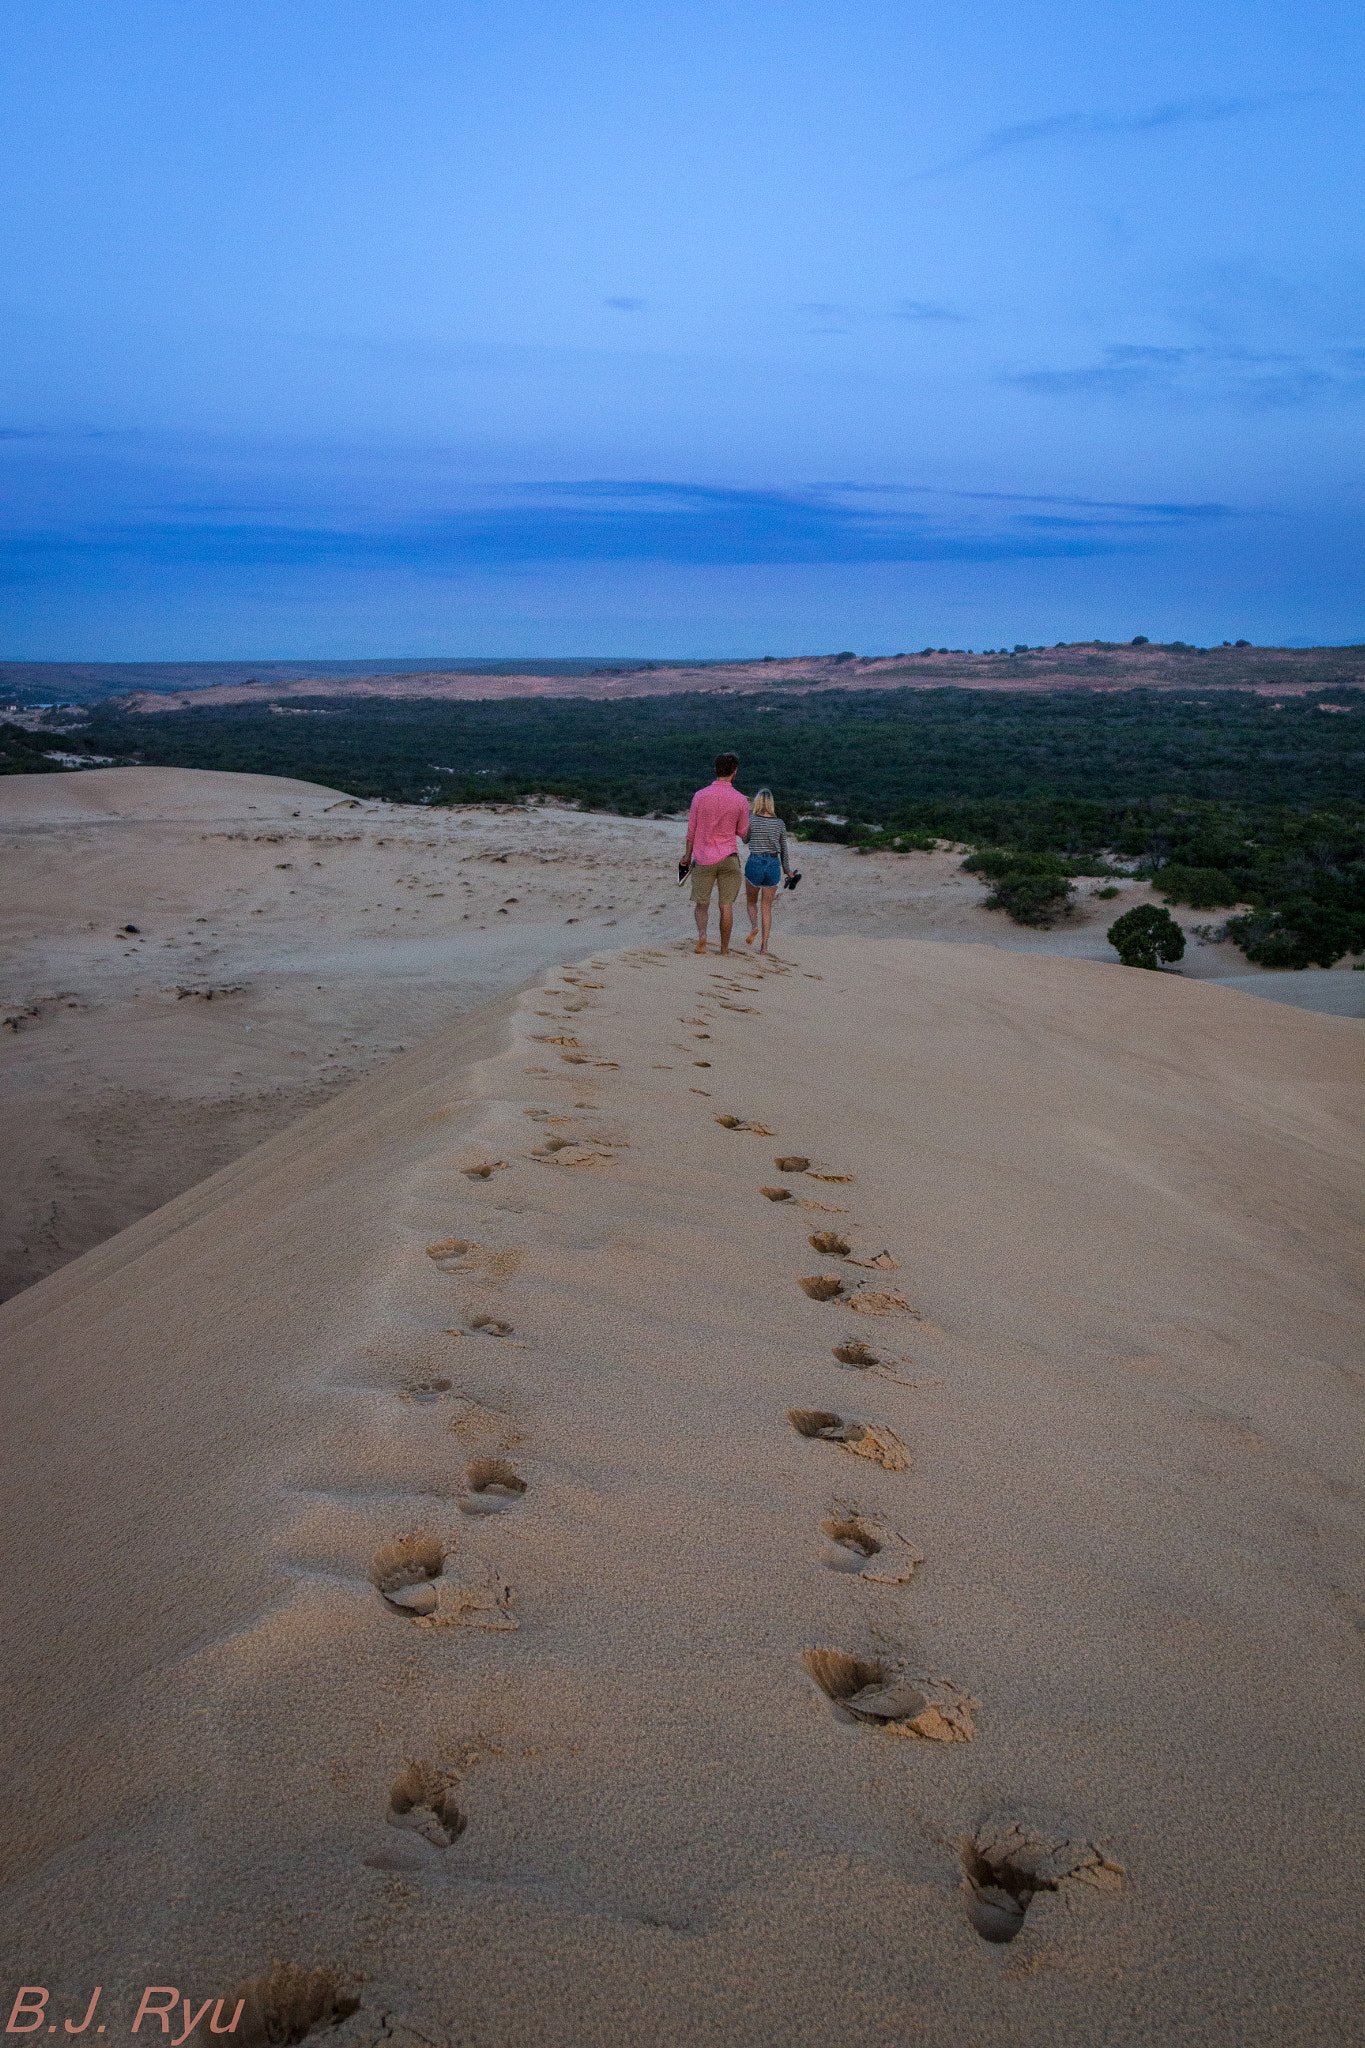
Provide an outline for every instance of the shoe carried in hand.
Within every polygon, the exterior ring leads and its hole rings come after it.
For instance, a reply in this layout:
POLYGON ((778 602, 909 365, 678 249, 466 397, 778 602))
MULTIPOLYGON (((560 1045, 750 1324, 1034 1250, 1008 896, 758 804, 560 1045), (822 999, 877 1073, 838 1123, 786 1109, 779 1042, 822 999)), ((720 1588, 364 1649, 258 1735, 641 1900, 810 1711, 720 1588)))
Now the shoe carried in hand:
POLYGON ((801 871, 793 871, 784 878, 783 887, 787 890, 794 890, 801 880, 801 871))

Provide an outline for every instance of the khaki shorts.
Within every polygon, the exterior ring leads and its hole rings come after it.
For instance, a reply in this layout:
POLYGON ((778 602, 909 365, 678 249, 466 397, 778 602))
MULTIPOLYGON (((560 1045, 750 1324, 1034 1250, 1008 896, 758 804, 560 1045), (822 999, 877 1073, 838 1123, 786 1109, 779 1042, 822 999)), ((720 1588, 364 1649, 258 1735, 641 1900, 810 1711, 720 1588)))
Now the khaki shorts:
POLYGON ((691 872, 691 892, 693 903, 705 907, 709 907, 713 884, 716 889, 720 907, 732 906, 738 897, 741 885, 741 869, 738 853, 718 863, 707 865, 693 865, 691 872))

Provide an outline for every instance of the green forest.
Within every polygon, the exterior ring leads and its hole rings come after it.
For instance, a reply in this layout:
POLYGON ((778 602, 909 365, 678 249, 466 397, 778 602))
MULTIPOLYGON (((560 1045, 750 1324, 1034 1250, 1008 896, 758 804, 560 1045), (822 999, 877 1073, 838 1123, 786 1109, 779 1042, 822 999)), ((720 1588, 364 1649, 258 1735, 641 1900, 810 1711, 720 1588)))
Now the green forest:
MULTIPOLYGON (((279 711, 255 704, 137 715, 99 706, 60 745, 131 761, 294 776, 360 795, 423 803, 510 802, 538 792, 633 816, 682 810, 722 748, 740 755, 740 787, 772 786, 780 812, 801 835, 867 848, 912 848, 945 837, 991 853, 995 881, 1052 877, 1052 914, 1064 914, 1069 877, 1103 871, 1105 854, 1145 863, 1172 901, 1210 909, 1243 906, 1228 928, 1250 957, 1275 966, 1325 965, 1365 946, 1365 690, 1338 685, 1308 697, 1271 698, 1249 690, 990 692, 966 689, 784 692, 728 697, 714 692, 607 703, 588 700, 482 701, 295 699, 279 711)), ((1014 913, 1049 894, 1032 886, 1000 897, 1014 913)))

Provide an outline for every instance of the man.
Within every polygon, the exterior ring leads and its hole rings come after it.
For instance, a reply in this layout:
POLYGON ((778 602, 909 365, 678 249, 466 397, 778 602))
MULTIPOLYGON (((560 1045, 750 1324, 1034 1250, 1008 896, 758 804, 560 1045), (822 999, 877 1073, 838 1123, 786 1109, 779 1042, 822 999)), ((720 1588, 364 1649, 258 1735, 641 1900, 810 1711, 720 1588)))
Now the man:
POLYGON ((741 868, 736 839, 749 831, 750 815, 746 798, 732 786, 739 763, 733 752, 716 756, 714 782, 695 793, 690 805, 686 848, 679 872, 691 871, 691 891, 698 934, 697 955, 706 952, 709 906, 713 886, 718 897, 720 954, 728 953, 732 927, 733 907, 741 886, 741 868))

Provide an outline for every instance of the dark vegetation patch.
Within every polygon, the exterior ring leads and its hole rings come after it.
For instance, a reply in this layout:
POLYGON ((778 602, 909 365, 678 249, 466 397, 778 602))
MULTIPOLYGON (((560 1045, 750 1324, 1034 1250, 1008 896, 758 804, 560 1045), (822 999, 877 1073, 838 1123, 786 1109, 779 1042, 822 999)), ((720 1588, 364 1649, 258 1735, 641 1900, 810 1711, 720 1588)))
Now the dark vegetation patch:
MULTIPOLYGON (((299 777, 365 796, 426 803, 515 802, 536 792, 630 816, 681 810, 722 747, 740 754, 742 787, 768 782, 793 832, 871 853, 914 850, 942 838, 971 846, 1001 908, 1039 924, 1065 914, 1076 874, 1107 874, 1106 853, 1171 884, 1170 899, 1200 907, 1250 905, 1227 932, 1265 965, 1324 964, 1365 947, 1365 690, 1334 683, 1318 697, 1273 699, 1242 689, 1188 697, 1157 690, 986 693, 964 689, 784 692, 730 699, 703 694, 609 702, 297 699, 337 715, 318 719, 274 716, 266 706, 219 706, 143 715, 96 706, 86 726, 55 743, 128 760, 299 777)), ((29 772, 52 739, 21 735, 29 772)))

